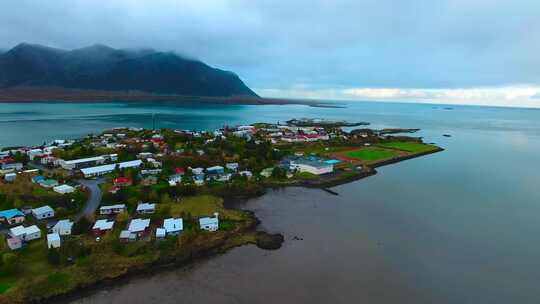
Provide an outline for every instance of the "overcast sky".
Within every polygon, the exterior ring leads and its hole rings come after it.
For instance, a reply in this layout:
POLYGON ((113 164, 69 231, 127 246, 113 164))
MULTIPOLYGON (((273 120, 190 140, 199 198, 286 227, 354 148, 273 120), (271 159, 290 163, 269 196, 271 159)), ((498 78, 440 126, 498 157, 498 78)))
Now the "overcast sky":
POLYGON ((175 1, 99 0, 53 0, 49 1, 1 0, 0 5, 0 49, 8 49, 21 42, 29 42, 70 49, 101 43, 120 48, 149 47, 159 50, 172 51, 195 57, 213 66, 234 71, 261 96, 334 99, 414 101, 525 106, 540 106, 540 0, 359 0, 225 1, 181 0, 175 1))

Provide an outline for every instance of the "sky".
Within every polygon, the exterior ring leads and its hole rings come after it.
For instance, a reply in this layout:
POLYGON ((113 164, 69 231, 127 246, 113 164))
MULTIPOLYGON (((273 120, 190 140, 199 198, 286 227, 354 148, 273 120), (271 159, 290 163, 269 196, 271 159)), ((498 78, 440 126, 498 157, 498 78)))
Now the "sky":
POLYGON ((52 1, 2 0, 0 4, 0 49, 6 50, 21 42, 36 43, 67 49, 77 48, 99 43, 118 48, 152 48, 197 58, 213 66, 233 71, 262 97, 272 97, 347 100, 402 101, 540 107, 540 0, 348 0, 243 1, 165 0, 56 0, 52 1))

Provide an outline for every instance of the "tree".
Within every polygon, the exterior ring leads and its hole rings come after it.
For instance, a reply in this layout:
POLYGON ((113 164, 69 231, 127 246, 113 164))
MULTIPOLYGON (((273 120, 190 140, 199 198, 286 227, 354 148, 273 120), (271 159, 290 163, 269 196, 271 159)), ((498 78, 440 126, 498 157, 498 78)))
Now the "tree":
POLYGON ((2 256, 2 271, 6 274, 12 274, 16 272, 18 267, 18 259, 16 255, 8 252, 9 253, 4 253, 2 256))
POLYGON ((80 220, 73 225, 73 233, 74 235, 78 235, 83 234, 89 232, 91 228, 93 225, 86 217, 82 217, 80 220))
POLYGON ((53 265, 59 265, 60 263, 60 255, 59 251, 55 248, 50 248, 48 251, 47 255, 47 259, 50 264, 53 265))

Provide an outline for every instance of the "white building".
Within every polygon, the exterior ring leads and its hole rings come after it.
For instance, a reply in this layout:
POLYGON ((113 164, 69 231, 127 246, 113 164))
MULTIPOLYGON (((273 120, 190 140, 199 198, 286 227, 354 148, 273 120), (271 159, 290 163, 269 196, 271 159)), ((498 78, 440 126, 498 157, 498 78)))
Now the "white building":
POLYGON ((319 175, 325 174, 333 172, 333 165, 326 163, 322 161, 317 161, 305 159, 300 159, 292 161, 291 160, 290 167, 291 170, 296 170, 300 172, 307 172, 312 174, 319 175))
POLYGON ((54 211, 50 206, 46 205, 38 208, 32 209, 32 213, 35 218, 39 220, 44 219, 50 218, 54 217, 54 211))
POLYGON ((132 239, 134 235, 137 238, 142 237, 147 231, 150 225, 150 219, 132 219, 127 229, 131 232, 130 239, 132 239))
POLYGON ((131 161, 114 164, 104 165, 95 167, 85 168, 81 169, 81 171, 86 178, 98 176, 106 174, 113 172, 116 169, 117 165, 119 169, 130 168, 137 168, 141 166, 143 161, 139 160, 133 160, 135 161, 131 161))
POLYGON ((164 238, 166 235, 166 230, 162 228, 157 228, 156 231, 156 238, 164 238))
POLYGON ((183 229, 183 219, 181 218, 169 218, 164 220, 163 227, 165 230, 167 235, 178 235, 183 229))
POLYGON ((106 219, 100 219, 102 220, 97 220, 94 224, 92 229, 94 234, 97 235, 102 235, 106 232, 113 229, 114 223, 114 221, 109 221, 106 219))
POLYGON ((140 214, 151 214, 155 212, 155 204, 151 203, 142 203, 138 204, 136 211, 140 214))
POLYGON ((128 210, 125 204, 115 204, 117 205, 112 205, 104 206, 100 207, 100 214, 102 215, 117 214, 128 210))
POLYGON ((9 232, 10 236, 18 238, 21 240, 26 241, 30 241, 35 239, 39 239, 41 236, 41 231, 36 225, 28 226, 30 227, 25 227, 21 225, 10 229, 9 232))
POLYGON ((61 194, 73 193, 75 190, 75 188, 66 184, 62 184, 64 185, 61 185, 54 187, 53 188, 54 191, 61 194))
POLYGON ((199 219, 200 229, 210 231, 217 231, 219 227, 219 224, 218 213, 216 213, 215 212, 214 217, 203 217, 199 219))
POLYGON ((15 173, 8 173, 4 175, 4 180, 7 182, 11 182, 15 181, 17 174, 15 173))
POLYGON ((78 169, 84 167, 89 166, 93 166, 105 163, 105 157, 103 156, 99 156, 95 157, 85 158, 79 159, 66 161, 64 160, 60 161, 60 165, 63 169, 70 170, 78 169))
POLYGON ((237 171, 239 167, 239 164, 237 163, 227 163, 226 166, 226 168, 233 171, 237 171))
POLYGON ((52 234, 47 234, 47 245, 49 249, 52 248, 59 248, 61 245, 60 235, 57 233, 50 233, 52 234))
POLYGON ((72 228, 74 223, 68 219, 64 219, 59 221, 54 225, 52 229, 53 233, 55 233, 61 235, 71 235, 72 231, 72 228))

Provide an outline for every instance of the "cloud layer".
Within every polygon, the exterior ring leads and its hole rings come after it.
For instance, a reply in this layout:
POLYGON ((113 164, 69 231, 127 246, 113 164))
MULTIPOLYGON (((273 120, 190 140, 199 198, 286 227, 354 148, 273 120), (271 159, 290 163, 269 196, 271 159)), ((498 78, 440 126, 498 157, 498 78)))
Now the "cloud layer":
POLYGON ((260 94, 271 92, 293 95, 301 91, 314 98, 327 98, 329 91, 340 98, 399 99, 464 99, 464 103, 477 99, 502 99, 498 102, 523 105, 523 90, 540 86, 540 17, 540 1, 532 0, 410 0, 406 1, 376 0, 345 1, 341 0, 251 1, 156 0, 152 1, 125 0, 107 1, 62 0, 48 1, 6 0, 0 3, 0 49, 7 49, 22 41, 38 43, 66 48, 75 48, 99 42, 116 47, 151 47, 162 50, 171 50, 200 59, 210 64, 237 72, 251 87, 258 88, 260 94), (504 98, 517 94, 519 98, 504 98))

